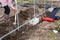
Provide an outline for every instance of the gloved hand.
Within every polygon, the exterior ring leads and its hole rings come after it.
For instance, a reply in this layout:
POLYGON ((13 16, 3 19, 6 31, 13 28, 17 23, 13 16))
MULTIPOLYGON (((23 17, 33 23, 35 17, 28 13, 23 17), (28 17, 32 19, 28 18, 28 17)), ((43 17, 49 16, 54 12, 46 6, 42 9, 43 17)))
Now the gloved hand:
POLYGON ((16 8, 13 8, 14 13, 16 13, 17 9, 16 11, 16 8))
POLYGON ((16 11, 17 11, 15 7, 12 6, 11 8, 13 9, 14 13, 16 13, 16 11))

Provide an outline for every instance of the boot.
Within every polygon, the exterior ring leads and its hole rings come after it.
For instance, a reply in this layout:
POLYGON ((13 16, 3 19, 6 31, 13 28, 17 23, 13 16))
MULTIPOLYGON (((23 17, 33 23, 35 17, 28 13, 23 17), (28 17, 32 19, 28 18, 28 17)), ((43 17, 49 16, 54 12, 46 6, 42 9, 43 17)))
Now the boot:
POLYGON ((4 14, 0 19, 0 23, 5 23, 9 21, 9 15, 4 14))

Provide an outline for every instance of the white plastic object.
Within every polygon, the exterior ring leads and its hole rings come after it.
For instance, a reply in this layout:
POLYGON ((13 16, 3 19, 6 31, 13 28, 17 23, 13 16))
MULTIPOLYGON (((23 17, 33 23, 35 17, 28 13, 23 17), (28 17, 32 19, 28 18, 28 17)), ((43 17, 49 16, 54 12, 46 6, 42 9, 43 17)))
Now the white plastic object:
POLYGON ((47 10, 50 12, 51 12, 55 9, 52 7, 47 10))
POLYGON ((33 25, 37 25, 35 24, 39 23, 39 18, 34 18, 30 20, 29 23, 33 25))
POLYGON ((58 31, 57 30, 53 30, 54 33, 58 33, 58 31))

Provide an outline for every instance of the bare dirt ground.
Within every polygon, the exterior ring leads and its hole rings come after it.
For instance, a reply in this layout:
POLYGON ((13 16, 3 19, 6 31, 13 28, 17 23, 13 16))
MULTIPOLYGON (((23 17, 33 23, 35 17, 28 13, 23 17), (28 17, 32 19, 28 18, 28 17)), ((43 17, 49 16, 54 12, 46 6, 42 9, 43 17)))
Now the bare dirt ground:
MULTIPOLYGON (((56 22, 50 22, 44 21, 42 22, 41 22, 34 26, 32 26, 28 24, 19 29, 19 31, 17 30, 13 33, 9 35, 3 39, 1 40, 60 40, 60 32, 56 34, 51 30, 53 30, 58 28, 59 27, 56 22)), ((0 24, 0 37, 1 37, 5 34, 16 28, 14 24, 13 26, 14 19, 14 15, 12 11, 10 15, 13 15, 9 18, 12 20, 8 23, 4 23, 0 24)), ((33 17, 33 8, 31 8, 27 10, 24 9, 24 11, 21 11, 19 14, 19 19, 20 25, 24 23, 27 19, 33 17), (32 15, 31 17, 29 16, 32 15)), ((41 11, 42 13, 43 9, 44 8, 39 9, 39 12, 38 11, 38 10, 35 11, 38 13, 41 11)), ((4 13, 3 12, 4 9, 2 9, 0 10, 1 12, 0 13, 4 13)), ((60 10, 57 15, 60 15, 59 12, 60 14, 60 10)), ((22 8, 21 7, 21 9, 22 9, 22 8)), ((20 9, 19 8, 19 10, 20 10, 20 9)), ((2 15, 3 14, 1 14, 1 15, 2 15)), ((59 21, 60 21, 60 20, 59 19, 59 21)), ((60 30, 59 29, 59 31, 60 31, 60 30)))

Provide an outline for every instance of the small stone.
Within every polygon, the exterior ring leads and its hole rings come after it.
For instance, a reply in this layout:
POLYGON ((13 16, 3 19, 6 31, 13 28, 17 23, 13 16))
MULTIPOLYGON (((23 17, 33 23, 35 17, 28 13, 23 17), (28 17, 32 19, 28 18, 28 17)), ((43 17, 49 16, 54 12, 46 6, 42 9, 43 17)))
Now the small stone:
POLYGON ((14 25, 16 25, 16 22, 13 22, 14 25))
POLYGON ((22 33, 25 33, 23 30, 22 33))
POLYGON ((59 38, 60 40, 60 37, 59 38))
POLYGON ((58 31, 57 30, 53 30, 54 33, 58 33, 58 31))

